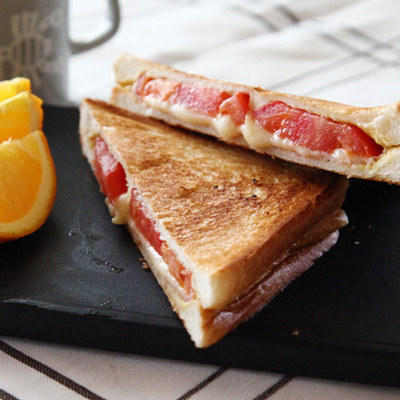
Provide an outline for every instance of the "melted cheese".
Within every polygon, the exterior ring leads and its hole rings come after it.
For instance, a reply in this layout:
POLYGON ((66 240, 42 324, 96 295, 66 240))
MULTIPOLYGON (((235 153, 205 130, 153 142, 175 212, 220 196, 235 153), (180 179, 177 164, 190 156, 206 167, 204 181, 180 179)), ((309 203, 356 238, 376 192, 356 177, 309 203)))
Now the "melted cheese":
POLYGON ((274 146, 276 141, 274 137, 273 133, 259 127, 249 115, 247 115, 244 125, 242 129, 242 133, 245 140, 251 147, 256 148, 265 148, 269 147, 274 146))
POLYGON ((213 118, 206 116, 190 110, 186 106, 179 104, 175 104, 170 107, 170 112, 176 117, 184 121, 192 124, 207 125, 211 125, 213 118))
POLYGON ((146 96, 145 96, 143 100, 146 105, 157 110, 164 112, 169 113, 173 115, 177 118, 189 123, 193 124, 208 125, 212 125, 212 118, 209 117, 190 110, 186 106, 179 104, 175 104, 171 105, 167 102, 162 100, 151 94, 146 96))
POLYGON ((130 218, 130 208, 131 196, 130 191, 128 191, 121 195, 115 200, 112 206, 107 198, 106 203, 113 217, 112 220, 113 223, 119 225, 123 225, 127 223, 130 218))
POLYGON ((217 118, 213 118, 212 121, 212 125, 216 130, 218 132, 219 136, 226 139, 230 139, 234 137, 239 136, 241 133, 241 127, 236 126, 236 125, 229 116, 224 115, 224 116, 219 115, 217 118))

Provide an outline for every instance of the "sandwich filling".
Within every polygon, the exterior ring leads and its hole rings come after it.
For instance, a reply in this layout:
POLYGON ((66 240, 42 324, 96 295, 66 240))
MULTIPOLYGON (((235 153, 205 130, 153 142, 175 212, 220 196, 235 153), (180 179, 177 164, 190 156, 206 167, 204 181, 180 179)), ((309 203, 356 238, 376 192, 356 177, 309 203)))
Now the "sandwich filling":
POLYGON ((137 189, 133 188, 130 194, 129 208, 126 216, 120 214, 126 214, 124 205, 126 202, 128 191, 125 172, 122 166, 109 151, 107 144, 99 135, 95 138, 94 157, 94 172, 100 186, 102 192, 106 195, 108 203, 116 212, 116 222, 123 224, 132 220, 139 231, 144 237, 152 248, 160 255, 168 267, 169 272, 175 279, 182 289, 186 299, 190 299, 195 295, 191 284, 191 272, 186 270, 175 254, 161 237, 160 233, 145 206, 140 199, 137 189))
POLYGON ((144 73, 139 76, 132 89, 137 99, 147 106, 173 115, 179 119, 192 124, 199 124, 213 127, 223 139, 231 139, 241 135, 250 146, 255 148, 278 147, 293 151, 310 158, 332 158, 359 163, 366 163, 370 160, 380 156, 383 151, 383 147, 361 129, 354 125, 335 121, 300 109, 294 108, 280 101, 272 101, 266 104, 254 106, 249 94, 240 91, 232 93, 213 87, 207 87, 184 82, 179 82, 166 78, 154 78, 144 73))

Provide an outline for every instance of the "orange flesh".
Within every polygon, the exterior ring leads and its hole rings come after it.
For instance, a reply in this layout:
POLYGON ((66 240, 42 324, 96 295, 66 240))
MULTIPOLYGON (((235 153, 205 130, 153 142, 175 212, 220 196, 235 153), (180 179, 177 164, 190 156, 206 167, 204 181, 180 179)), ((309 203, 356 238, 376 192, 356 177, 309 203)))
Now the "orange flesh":
POLYGON ((28 149, 22 149, 18 147, 11 147, 6 151, 2 152, 0 160, 0 181, 2 184, 0 187, 0 221, 5 222, 10 222, 19 219, 29 212, 35 202, 42 178, 42 168, 40 162, 30 154, 28 149), (18 176, 18 181, 15 180, 18 176))
POLYGON ((54 204, 57 183, 54 165, 48 144, 42 131, 34 131, 22 138, 1 142, 0 147, 0 243, 20 238, 36 231, 46 220, 54 204))
POLYGON ((43 115, 43 111, 41 107, 42 101, 34 95, 25 92, 18 95, 1 103, 0 112, 0 143, 10 138, 15 139, 23 138, 32 131, 42 129, 43 115))

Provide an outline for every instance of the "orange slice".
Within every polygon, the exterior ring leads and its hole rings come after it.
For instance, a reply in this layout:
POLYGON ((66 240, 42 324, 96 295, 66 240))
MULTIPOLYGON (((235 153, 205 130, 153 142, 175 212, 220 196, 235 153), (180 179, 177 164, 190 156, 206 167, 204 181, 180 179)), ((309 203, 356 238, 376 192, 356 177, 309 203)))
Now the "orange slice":
POLYGON ((12 97, 16 95, 21 92, 26 91, 30 92, 31 88, 30 79, 18 77, 10 80, 0 81, 0 102, 12 97))
POLYGON ((5 141, 0 144, 0 242, 16 239, 31 233, 38 229, 46 220, 53 206, 56 192, 56 175, 53 161, 48 144, 43 132, 35 131, 20 139, 5 141))
POLYGON ((23 137, 35 130, 41 130, 42 128, 43 119, 42 100, 30 92, 24 91, 1 102, 0 103, 0 143, 5 140, 19 138, 23 137))

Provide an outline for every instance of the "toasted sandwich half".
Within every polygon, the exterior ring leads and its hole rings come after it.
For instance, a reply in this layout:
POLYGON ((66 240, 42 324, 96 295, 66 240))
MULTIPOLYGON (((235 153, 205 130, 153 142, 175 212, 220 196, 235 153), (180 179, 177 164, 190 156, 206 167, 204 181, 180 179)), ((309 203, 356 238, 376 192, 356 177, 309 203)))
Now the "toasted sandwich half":
POLYGON ((275 92, 253 87, 216 80, 182 72, 169 67, 140 59, 125 53, 115 62, 115 71, 118 84, 113 90, 111 103, 143 115, 155 117, 168 123, 214 136, 223 141, 245 147, 293 162, 323 169, 348 176, 400 184, 400 103, 375 108, 359 108, 327 101, 275 92))
POLYGON ((256 313, 295 278, 308 268, 338 240, 338 229, 347 224, 347 217, 341 209, 348 183, 346 177, 274 159, 234 146, 230 146, 207 137, 169 126, 149 118, 139 116, 103 102, 87 99, 81 104, 80 135, 83 150, 98 180, 114 223, 126 224, 148 264, 197 347, 206 347, 216 342, 239 324, 256 313))

